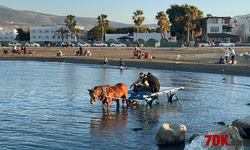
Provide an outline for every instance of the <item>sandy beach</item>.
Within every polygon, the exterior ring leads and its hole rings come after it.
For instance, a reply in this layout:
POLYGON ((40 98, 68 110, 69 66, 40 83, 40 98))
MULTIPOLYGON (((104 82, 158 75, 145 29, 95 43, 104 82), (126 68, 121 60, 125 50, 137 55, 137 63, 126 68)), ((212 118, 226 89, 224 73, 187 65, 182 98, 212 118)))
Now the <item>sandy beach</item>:
MULTIPOLYGON (((208 73, 225 74, 231 75, 250 76, 250 58, 243 57, 237 56, 235 58, 237 64, 232 65, 228 64, 214 64, 219 61, 220 56, 224 56, 225 48, 221 47, 207 47, 173 48, 159 48, 147 47, 141 48, 142 53, 147 52, 156 58, 152 59, 138 59, 133 58, 133 54, 134 48, 130 47, 119 48, 107 47, 95 47, 83 48, 83 52, 86 48, 92 52, 92 56, 75 56, 76 51, 78 51, 80 47, 66 48, 59 47, 51 48, 44 47, 36 48, 27 48, 27 51, 32 50, 36 53, 34 55, 24 54, 26 55, 8 54, 3 54, 3 50, 11 49, 7 47, 1 47, 0 60, 12 60, 35 61, 43 61, 62 62, 75 63, 94 64, 98 64, 102 65, 105 55, 109 61, 109 65, 114 65, 118 66, 121 57, 125 63, 125 66, 129 67, 146 68, 150 69, 169 70, 179 71, 198 72, 208 73), (60 49, 63 53, 63 58, 57 58, 56 54, 60 49), (177 58, 178 54, 181 57, 177 58)), ((241 53, 246 52, 250 53, 250 48, 246 47, 234 47, 236 53, 239 52, 241 53)))

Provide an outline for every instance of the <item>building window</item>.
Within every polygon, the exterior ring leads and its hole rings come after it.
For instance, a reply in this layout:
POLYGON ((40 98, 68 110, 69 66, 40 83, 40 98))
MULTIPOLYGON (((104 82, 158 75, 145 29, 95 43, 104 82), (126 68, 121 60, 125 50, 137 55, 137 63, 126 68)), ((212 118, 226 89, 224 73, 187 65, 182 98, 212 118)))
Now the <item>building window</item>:
POLYGON ((219 27, 211 27, 210 32, 219 32, 219 27))
POLYGON ((31 33, 36 33, 36 31, 34 30, 32 30, 31 33))
POLYGON ((209 23, 218 23, 218 19, 212 18, 210 20, 209 18, 209 23))
POLYGON ((237 24, 235 24, 235 27, 237 27, 237 24))
POLYGON ((49 36, 45 36, 45 39, 49 39, 49 36))
POLYGON ((43 37, 42 36, 38 36, 38 39, 43 39, 43 37))
POLYGON ((44 33, 49 33, 49 30, 45 30, 44 33))
POLYGON ((230 19, 225 19, 225 24, 229 24, 230 23, 230 19))
POLYGON ((33 35, 31 38, 34 39, 37 37, 33 35))
POLYGON ((10 39, 15 39, 12 37, 10 37, 10 39))
POLYGON ((3 39, 1 36, 0 39, 3 39))
POLYGON ((42 30, 38 30, 38 33, 43 33, 42 30))
POLYGON ((51 30, 51 33, 54 33, 54 30, 51 30))
POLYGON ((56 37, 54 36, 52 36, 52 39, 56 39, 56 37))
POLYGON ((231 32, 231 28, 226 28, 222 30, 224 31, 222 32, 231 32))
POLYGON ((4 39, 8 39, 8 37, 4 37, 4 39))

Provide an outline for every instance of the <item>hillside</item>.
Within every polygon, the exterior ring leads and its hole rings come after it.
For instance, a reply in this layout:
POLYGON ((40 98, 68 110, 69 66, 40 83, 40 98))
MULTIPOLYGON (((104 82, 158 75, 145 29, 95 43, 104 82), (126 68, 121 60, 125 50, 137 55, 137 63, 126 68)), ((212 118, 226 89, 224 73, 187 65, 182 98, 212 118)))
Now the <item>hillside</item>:
MULTIPOLYGON (((60 16, 49 14, 35 12, 31 11, 23 10, 16 10, 2 6, 0 4, 0 27, 7 29, 8 28, 16 28, 20 27, 26 29, 30 28, 28 27, 30 26, 34 26, 51 25, 64 24, 64 22, 65 16, 60 16)), ((83 26, 89 29, 90 29, 94 26, 97 25, 97 19, 93 17, 78 17, 76 16, 75 20, 77 21, 77 25, 79 26, 83 26)), ((110 26, 117 28, 130 26, 134 24, 127 24, 111 21, 110 22, 110 26)), ((144 26, 152 26, 152 24, 148 25, 145 24, 144 26)), ((152 27, 158 27, 156 25, 152 27)))

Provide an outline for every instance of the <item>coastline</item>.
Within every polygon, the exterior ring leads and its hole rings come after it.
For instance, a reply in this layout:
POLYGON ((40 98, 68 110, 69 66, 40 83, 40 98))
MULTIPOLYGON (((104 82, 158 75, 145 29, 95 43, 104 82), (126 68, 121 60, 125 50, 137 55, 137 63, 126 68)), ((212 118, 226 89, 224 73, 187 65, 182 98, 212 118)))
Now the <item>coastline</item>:
MULTIPOLYGON (((225 64, 214 64, 224 52, 223 48, 145 48, 141 51, 146 51, 157 58, 153 59, 135 59, 131 57, 134 48, 124 47, 126 48, 92 48, 94 47, 86 48, 92 52, 92 56, 75 56, 74 53, 80 48, 67 48, 69 49, 61 48, 45 48, 41 47, 39 48, 27 48, 28 52, 31 49, 35 51, 35 55, 27 55, 4 54, 0 54, 0 60, 6 60, 37 61, 60 62, 74 63, 93 64, 103 64, 103 57, 107 56, 109 60, 109 65, 119 66, 120 57, 125 63, 125 67, 131 67, 152 69, 161 70, 185 71, 190 72, 209 73, 220 74, 232 75, 245 76, 250 76, 250 60, 246 59, 242 57, 236 57, 237 64, 233 65, 225 64), (63 51, 63 58, 56 58, 56 53, 59 49, 63 51), (179 59, 176 58, 177 55, 181 55, 179 59)), ((238 51, 250 51, 246 48, 234 48, 238 51)), ((1 48, 2 51, 5 48, 1 48)))

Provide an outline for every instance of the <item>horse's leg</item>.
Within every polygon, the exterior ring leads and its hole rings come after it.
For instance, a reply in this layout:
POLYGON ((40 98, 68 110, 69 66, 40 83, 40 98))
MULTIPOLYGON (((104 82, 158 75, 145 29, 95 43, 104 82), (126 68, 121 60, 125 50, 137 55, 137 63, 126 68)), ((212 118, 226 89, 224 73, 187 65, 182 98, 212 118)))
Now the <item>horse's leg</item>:
POLYGON ((110 100, 108 98, 107 103, 107 108, 109 111, 110 105, 110 100))
POLYGON ((124 100, 122 100, 122 104, 124 105, 124 100))
POLYGON ((103 100, 103 109, 105 109, 105 102, 103 100))
POLYGON ((117 109, 118 108, 120 107, 119 103, 119 99, 117 99, 116 101, 117 105, 117 109))

